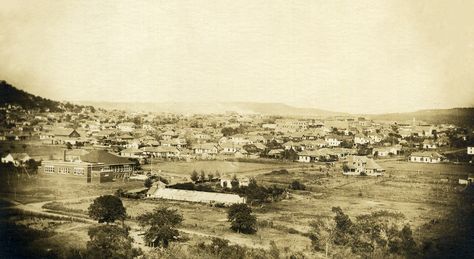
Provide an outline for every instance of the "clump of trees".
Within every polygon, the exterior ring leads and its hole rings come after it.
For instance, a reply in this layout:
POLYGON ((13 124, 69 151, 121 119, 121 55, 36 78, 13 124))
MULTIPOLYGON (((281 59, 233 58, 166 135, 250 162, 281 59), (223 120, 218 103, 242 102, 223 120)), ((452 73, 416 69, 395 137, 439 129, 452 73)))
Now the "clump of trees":
POLYGON ((355 221, 345 214, 340 207, 333 207, 332 210, 335 214, 334 218, 320 217, 313 221, 310 225, 312 229, 309 235, 314 249, 318 251, 324 251, 327 257, 333 247, 346 248, 350 248, 351 253, 364 257, 377 255, 383 257, 385 257, 391 254, 395 254, 410 258, 416 257, 418 254, 417 245, 413 238, 411 229, 409 225, 404 225, 399 221, 404 218, 403 214, 386 211, 378 211, 368 214, 358 216, 355 221))
POLYGON ((127 216, 125 207, 119 197, 111 195, 104 195, 95 199, 88 209, 88 213, 90 217, 96 220, 100 223, 108 223, 105 225, 101 225, 90 228, 88 232, 90 239, 87 243, 87 248, 85 252, 85 258, 133 258, 141 254, 141 251, 132 247, 133 240, 129 235, 129 228, 123 224, 123 222, 127 216), (122 220, 122 226, 109 225, 117 220, 122 220))
POLYGON ((252 209, 248 205, 244 204, 234 204, 229 207, 228 212, 228 221, 231 222, 231 229, 236 232, 240 233, 251 234, 255 233, 257 230, 257 222, 256 218, 252 213, 252 209))
POLYGON ((211 192, 215 192, 215 191, 212 187, 205 185, 201 185, 195 184, 191 182, 188 182, 184 183, 178 183, 173 185, 169 185, 169 188, 175 189, 188 190, 202 191, 211 192))
POLYGON ((251 179, 248 186, 244 186, 238 187, 238 183, 236 187, 232 186, 232 190, 242 196, 246 197, 248 203, 260 203, 276 201, 282 199, 283 195, 285 194, 286 190, 275 185, 268 187, 258 185, 255 179, 251 179))
POLYGON ((160 181, 166 184, 170 184, 169 183, 168 179, 165 178, 161 176, 157 175, 150 175, 149 178, 150 179, 154 182, 156 181, 160 181))
POLYGON ((198 258, 211 258, 228 259, 251 258, 276 258, 274 257, 269 257, 267 251, 260 249, 251 249, 247 248, 237 245, 231 245, 228 240, 219 238, 212 238, 211 243, 207 244, 203 242, 197 244, 197 252, 198 258))
POLYGON ((235 128, 229 127, 225 127, 221 129, 221 133, 222 133, 224 137, 231 136, 237 134, 242 134, 247 132, 247 127, 240 125, 239 127, 235 128))
POLYGON ((194 245, 183 246, 171 244, 169 248, 160 250, 156 249, 147 254, 146 258, 174 258, 213 259, 233 259, 254 258, 269 259, 290 258, 294 259, 305 258, 302 254, 290 254, 280 255, 281 253, 276 246, 272 246, 271 250, 269 251, 263 249, 251 248, 234 244, 230 244, 228 240, 219 238, 212 238, 212 240, 200 242, 194 245))
POLYGON ((96 220, 100 223, 104 222, 108 224, 116 221, 117 220, 125 220, 126 216, 126 210, 120 198, 116 196, 112 195, 104 195, 95 199, 88 209, 88 214, 91 218, 96 220))
MULTIPOLYGON (((204 170, 201 170, 199 174, 198 173, 196 170, 192 170, 194 171, 190 174, 190 178, 194 183, 203 182, 209 181, 210 182, 214 180, 215 178, 213 177, 215 177, 213 173, 209 173, 206 177, 206 174, 204 170)), ((216 177, 220 177, 220 175, 218 171, 216 171, 216 177)))
POLYGON ((151 212, 146 213, 141 215, 137 217, 138 222, 142 227, 146 227, 144 238, 148 246, 157 247, 168 247, 169 242, 178 240, 179 236, 179 231, 175 228, 182 223, 183 219, 182 215, 178 213, 178 211, 174 209, 164 208, 158 208, 151 212))
POLYGON ((129 232, 128 228, 124 228, 114 225, 101 225, 89 229, 88 234, 91 240, 87 242, 87 247, 85 255, 85 258, 114 258, 121 259, 134 258, 140 255, 141 251, 132 247, 133 239, 129 236, 129 232))
POLYGON ((297 152, 295 150, 291 149, 287 150, 284 150, 284 151, 282 155, 283 159, 284 159, 288 160, 293 161, 297 160, 299 156, 297 152))
POLYGON ((289 187, 290 188, 294 190, 306 190, 306 186, 298 181, 299 180, 295 180, 293 181, 292 181, 289 187))

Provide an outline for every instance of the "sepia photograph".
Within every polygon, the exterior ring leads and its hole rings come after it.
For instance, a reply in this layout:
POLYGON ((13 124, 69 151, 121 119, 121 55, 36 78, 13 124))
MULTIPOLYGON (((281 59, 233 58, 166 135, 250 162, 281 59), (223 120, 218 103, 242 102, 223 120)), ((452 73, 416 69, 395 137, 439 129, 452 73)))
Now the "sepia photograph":
POLYGON ((0 242, 0 258, 91 259, 337 259, 474 258, 474 1, 450 0, 198 0, 0 0, 0 242))

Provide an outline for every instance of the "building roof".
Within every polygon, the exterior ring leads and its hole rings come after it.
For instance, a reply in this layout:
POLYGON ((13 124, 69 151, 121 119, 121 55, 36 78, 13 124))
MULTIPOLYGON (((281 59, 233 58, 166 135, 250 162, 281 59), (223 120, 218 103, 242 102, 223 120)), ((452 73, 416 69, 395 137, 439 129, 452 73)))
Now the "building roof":
POLYGON ((158 188, 153 194, 154 197, 173 200, 177 200, 195 202, 201 202, 205 203, 214 202, 219 202, 227 204, 238 203, 244 203, 246 199, 234 194, 207 192, 198 191, 184 190, 164 188, 158 188))
MULTIPOLYGON (((50 133, 53 134, 55 136, 70 136, 74 131, 78 132, 74 129, 70 128, 56 128, 50 133)), ((78 134, 80 135, 79 132, 78 134)))
POLYGON ((266 148, 266 146, 264 144, 260 143, 254 143, 253 145, 257 148, 261 150, 267 149, 266 148))
POLYGON ((13 158, 13 159, 18 161, 19 160, 23 160, 28 159, 31 157, 26 153, 10 153, 10 154, 13 158))
POLYGON ((69 150, 65 150, 66 154, 66 155, 71 156, 81 156, 86 154, 90 152, 89 151, 82 149, 73 149, 69 150))
POLYGON ((370 169, 380 171, 384 170, 381 166, 376 163, 373 159, 368 159, 365 167, 366 169, 370 169))
POLYGON ((345 165, 352 169, 358 168, 360 166, 357 164, 361 163, 360 167, 361 166, 366 169, 380 171, 384 171, 384 169, 379 165, 371 158, 367 158, 366 156, 348 156, 345 165))
POLYGON ((197 144, 193 146, 193 149, 201 149, 210 150, 216 148, 217 148, 217 144, 215 143, 204 143, 200 144, 197 144))
POLYGON ((426 139, 423 141, 423 145, 424 144, 434 145, 436 143, 432 140, 430 139, 426 139))
POLYGON ((298 153, 299 156, 307 156, 314 157, 318 157, 322 154, 317 150, 305 150, 303 151, 298 153))
POLYGON ((269 151, 268 154, 269 155, 274 155, 283 153, 285 151, 282 149, 273 149, 269 151))
POLYGON ((153 152, 158 153, 165 152, 178 153, 180 152, 176 147, 172 146, 160 146, 156 147, 144 147, 140 149, 146 152, 153 152))
POLYGON ((231 142, 225 142, 219 145, 221 146, 219 147, 224 148, 242 148, 242 146, 237 144, 235 144, 231 142))
POLYGON ((135 148, 127 148, 129 149, 125 149, 120 152, 122 153, 139 153, 143 152, 142 150, 135 148))
POLYGON ((110 164, 134 164, 134 162, 129 160, 128 158, 120 157, 103 150, 93 150, 87 154, 81 156, 81 160, 85 162, 95 163, 110 164))
POLYGON ((432 152, 426 151, 424 152, 414 152, 409 156, 421 157, 425 157, 438 158, 442 158, 445 157, 440 154, 436 152, 432 152))

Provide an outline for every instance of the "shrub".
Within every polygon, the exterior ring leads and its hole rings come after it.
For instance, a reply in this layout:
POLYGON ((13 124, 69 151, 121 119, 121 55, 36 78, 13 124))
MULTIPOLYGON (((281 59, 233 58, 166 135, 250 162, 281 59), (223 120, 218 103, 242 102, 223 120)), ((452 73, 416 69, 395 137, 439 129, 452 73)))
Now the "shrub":
POLYGON ((295 180, 290 184, 290 188, 294 190, 305 190, 306 188, 306 186, 298 181, 299 180, 295 180))
POLYGON ((231 223, 231 229, 239 233, 252 234, 256 232, 256 226, 257 222, 255 216, 251 214, 252 212, 251 208, 245 204, 234 204, 229 207, 228 213, 228 219, 231 223))

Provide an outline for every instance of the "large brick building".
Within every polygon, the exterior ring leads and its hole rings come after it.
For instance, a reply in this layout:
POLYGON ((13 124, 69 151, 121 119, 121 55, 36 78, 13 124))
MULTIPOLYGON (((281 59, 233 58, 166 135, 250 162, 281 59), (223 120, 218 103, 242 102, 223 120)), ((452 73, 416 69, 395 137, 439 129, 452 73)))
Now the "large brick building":
POLYGON ((135 162, 131 161, 127 158, 117 156, 109 153, 103 150, 92 150, 82 155, 72 156, 68 155, 66 150, 62 160, 53 160, 43 161, 41 172, 48 174, 53 174, 74 177, 83 177, 88 182, 99 182, 99 183, 111 181, 116 178, 123 177, 131 174, 134 170, 135 162))

